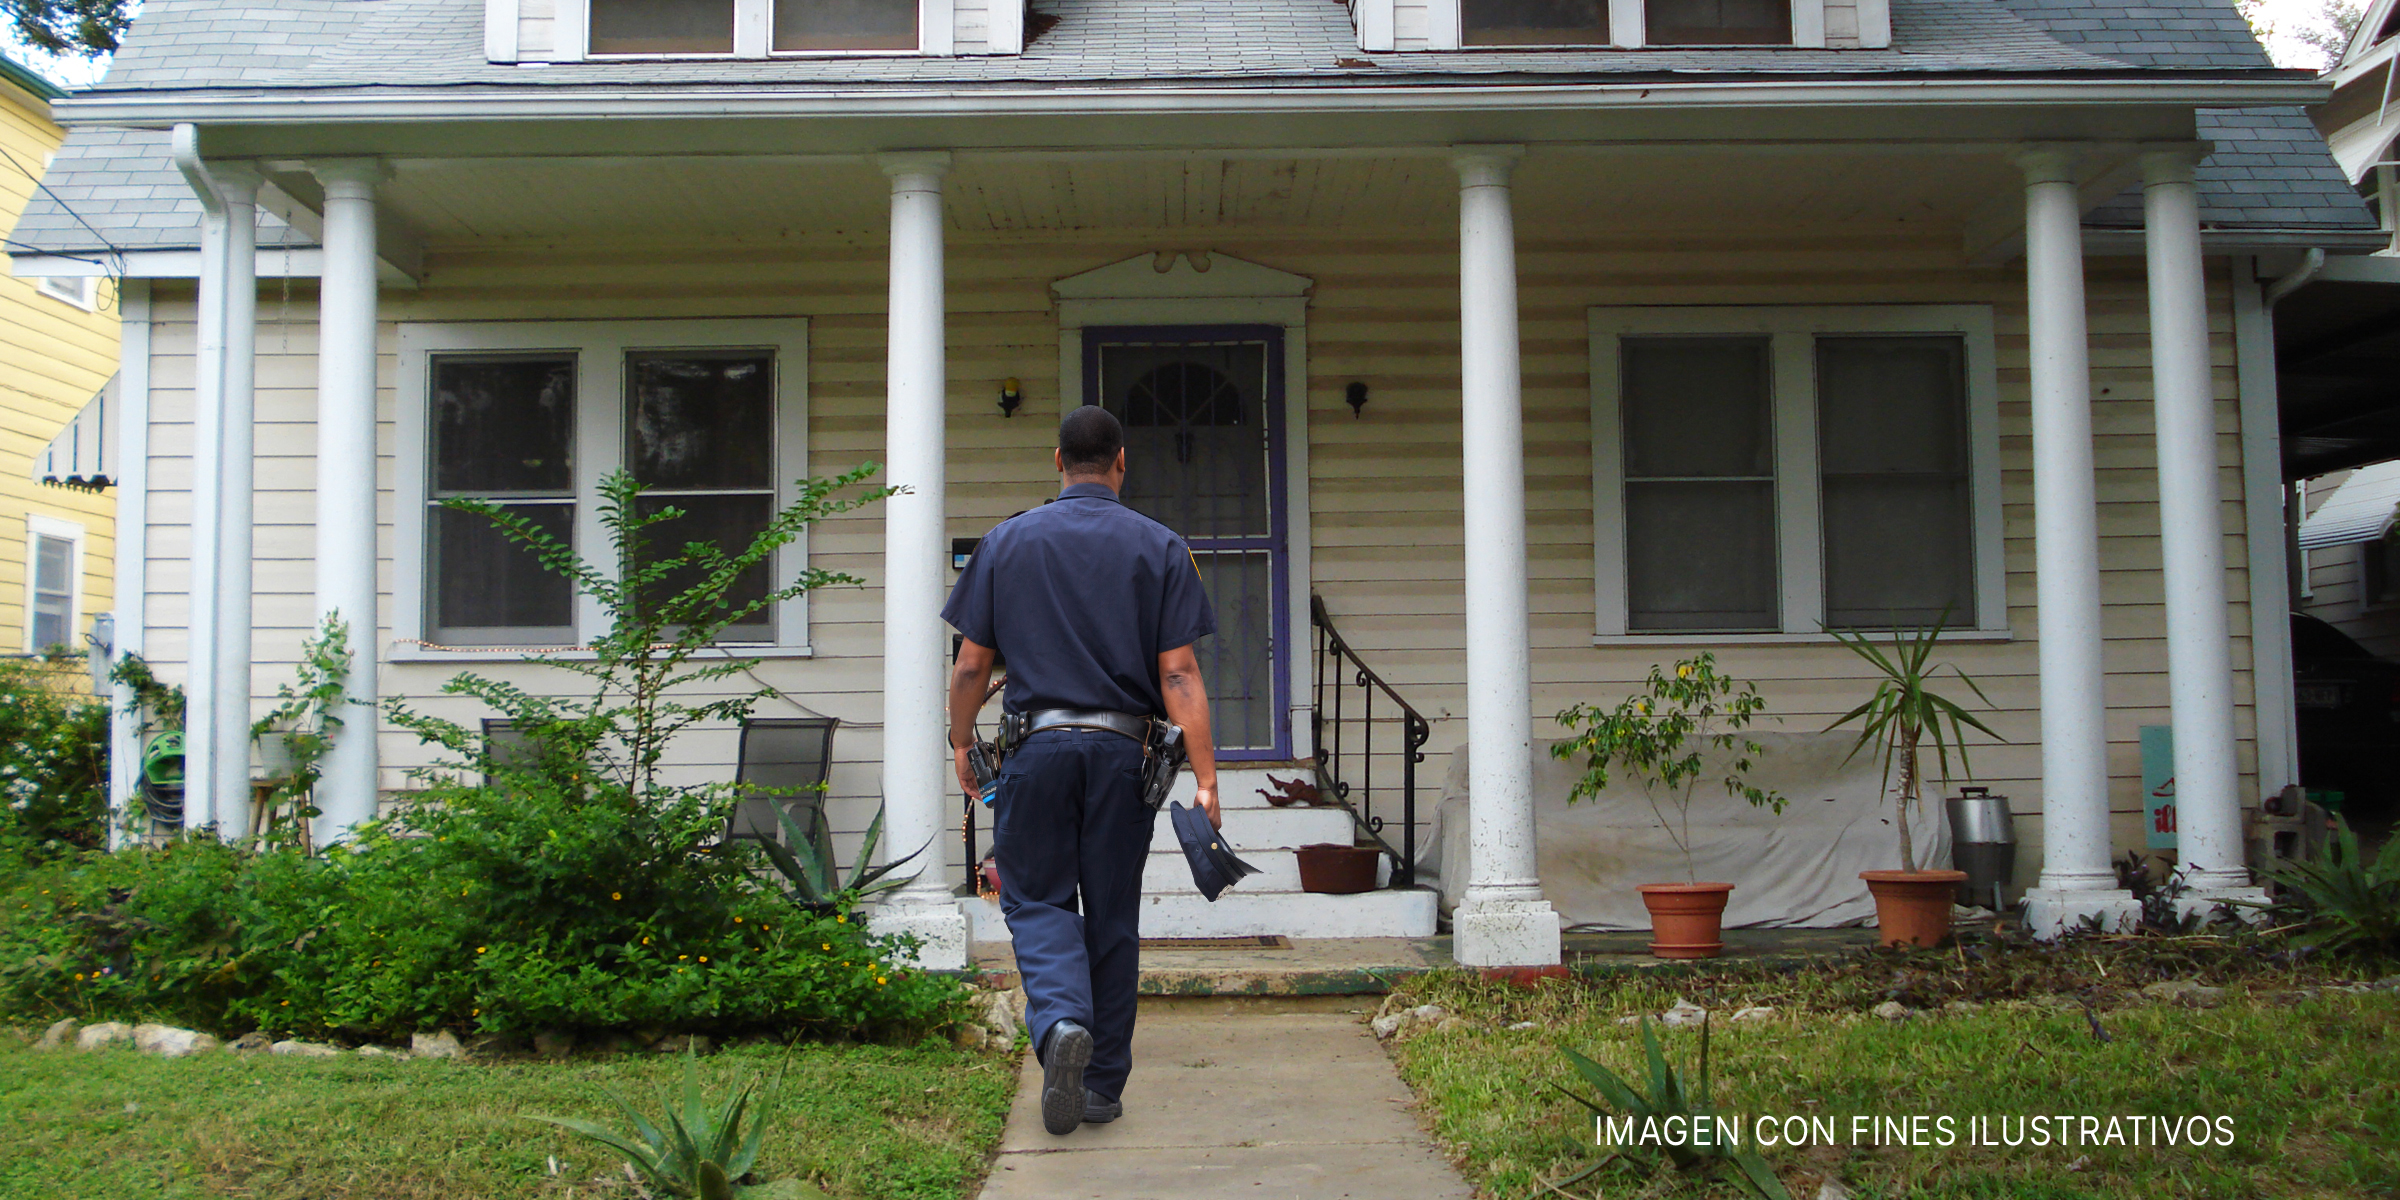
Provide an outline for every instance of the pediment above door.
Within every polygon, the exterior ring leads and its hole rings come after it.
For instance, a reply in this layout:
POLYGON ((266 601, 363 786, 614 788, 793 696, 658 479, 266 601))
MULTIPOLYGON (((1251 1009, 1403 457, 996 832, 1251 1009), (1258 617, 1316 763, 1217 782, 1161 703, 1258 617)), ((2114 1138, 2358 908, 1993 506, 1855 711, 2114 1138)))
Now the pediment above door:
POLYGON ((1098 300, 1283 299, 1305 298, 1313 287, 1313 279, 1222 254, 1205 251, 1174 250, 1145 254, 1057 280, 1050 290, 1059 301, 1098 300))

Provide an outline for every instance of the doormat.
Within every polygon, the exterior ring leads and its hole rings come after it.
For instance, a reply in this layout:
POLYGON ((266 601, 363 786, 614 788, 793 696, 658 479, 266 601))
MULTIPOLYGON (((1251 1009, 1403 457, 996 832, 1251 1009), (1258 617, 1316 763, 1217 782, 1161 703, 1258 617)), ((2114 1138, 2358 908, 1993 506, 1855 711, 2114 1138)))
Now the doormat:
POLYGON ((1141 948, 1147 950, 1287 950, 1292 948, 1290 939, 1282 935, 1251 935, 1234 937, 1145 938, 1140 941, 1141 948))

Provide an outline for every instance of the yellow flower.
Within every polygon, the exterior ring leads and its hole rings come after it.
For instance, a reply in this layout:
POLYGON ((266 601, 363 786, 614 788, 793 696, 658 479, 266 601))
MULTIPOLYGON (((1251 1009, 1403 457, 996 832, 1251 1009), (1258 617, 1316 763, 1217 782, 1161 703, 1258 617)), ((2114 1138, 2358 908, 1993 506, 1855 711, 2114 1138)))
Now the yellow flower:
POLYGON ((683 961, 688 959, 690 955, 678 955, 678 961, 683 961))
POLYGON ((1677 677, 1680 679, 1689 679, 1691 672, 1691 667, 1687 664, 1679 664, 1677 670, 1677 677))
POLYGON ((880 976, 878 976, 876 981, 879 986, 884 986, 887 982, 887 978, 880 976))
POLYGON ((743 923, 743 918, 739 916, 733 917, 733 923, 743 923))
POLYGON ((613 901, 620 901, 623 899, 621 892, 612 892, 611 897, 613 901))
POLYGON ((471 1011, 471 1015, 480 1016, 480 1008, 475 1008, 471 1011))
POLYGON ((651 944, 652 939, 648 936, 644 936, 641 940, 641 944, 646 945, 651 944))
POLYGON ((702 963, 707 963, 709 960, 708 956, 703 955, 699 957, 698 961, 702 963))
POLYGON ((837 923, 846 923, 846 914, 837 914, 837 923))
POLYGON ((79 982, 83 981, 85 977, 83 973, 77 973, 72 977, 75 981, 79 982))
POLYGON ((288 1007, 290 1005, 290 1001, 288 999, 280 1002, 280 1005, 288 1007))
POLYGON ((765 930, 771 929, 771 925, 766 924, 762 923, 760 927, 762 931, 765 930))
POLYGON ((487 951, 488 947, 479 947, 475 950, 478 955, 484 954, 487 951))
POLYGON ((829 943, 824 943, 821 947, 822 950, 829 952, 831 948, 829 943))

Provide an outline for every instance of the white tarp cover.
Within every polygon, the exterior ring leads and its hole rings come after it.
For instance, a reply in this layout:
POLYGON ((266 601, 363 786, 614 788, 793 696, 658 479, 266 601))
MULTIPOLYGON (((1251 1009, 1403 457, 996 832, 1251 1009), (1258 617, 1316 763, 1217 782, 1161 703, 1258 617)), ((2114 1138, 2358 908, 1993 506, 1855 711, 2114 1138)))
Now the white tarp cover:
MULTIPOLYGON (((1698 880, 1736 883, 1725 916, 1726 927, 1834 927, 1872 922, 1873 902, 1858 872, 1901 866, 1890 806, 1883 801, 1881 762, 1866 751, 1844 765, 1856 735, 1755 733, 1765 752, 1755 758, 1751 781, 1790 798, 1781 816, 1730 796, 1706 774, 1692 796, 1690 835, 1698 880)), ((1650 921, 1635 885, 1686 880, 1684 861, 1639 790, 1616 781, 1598 797, 1570 805, 1567 799, 1582 767, 1550 757, 1551 742, 1537 740, 1533 748, 1538 870, 1543 891, 1567 925, 1603 929, 1649 929, 1650 921)), ((1420 840, 1428 872, 1438 876, 1445 904, 1455 904, 1467 884, 1469 812, 1467 749, 1456 749, 1433 825, 1420 840)), ((1939 802, 1928 799, 1911 817, 1920 865, 1948 866, 1949 842, 1939 802)))
POLYGON ((2303 520, 2297 536, 2301 549, 2313 549, 2375 541, 2387 534, 2400 508, 2400 461, 2373 464, 2356 470, 2335 487, 2331 495, 2303 520))

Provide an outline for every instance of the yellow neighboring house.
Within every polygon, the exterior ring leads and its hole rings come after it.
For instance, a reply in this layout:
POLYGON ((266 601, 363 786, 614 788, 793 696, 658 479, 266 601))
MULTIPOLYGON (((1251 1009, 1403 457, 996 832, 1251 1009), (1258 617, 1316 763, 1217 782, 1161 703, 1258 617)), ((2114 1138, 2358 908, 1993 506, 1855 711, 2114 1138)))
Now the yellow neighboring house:
MULTIPOLYGON (((113 452, 102 436, 113 438, 104 390, 119 362, 120 320, 115 282, 108 278, 0 278, 0 656, 36 652, 58 643, 80 648, 95 616, 112 604, 115 555, 113 452)), ((64 93, 39 75, 0 55, 0 206, 0 229, 13 228, 65 133, 51 117, 50 102, 64 93)))

